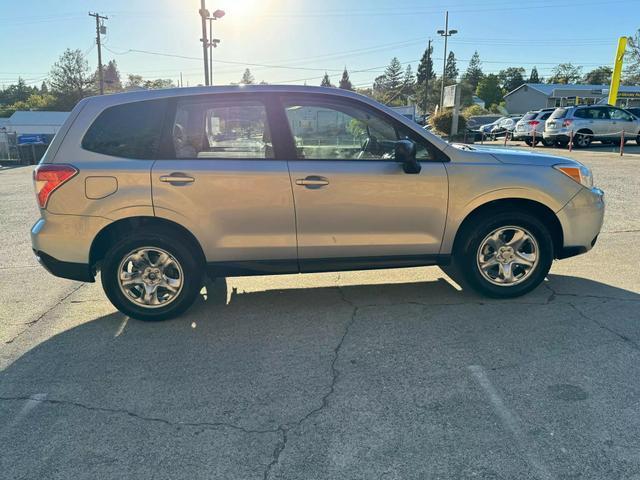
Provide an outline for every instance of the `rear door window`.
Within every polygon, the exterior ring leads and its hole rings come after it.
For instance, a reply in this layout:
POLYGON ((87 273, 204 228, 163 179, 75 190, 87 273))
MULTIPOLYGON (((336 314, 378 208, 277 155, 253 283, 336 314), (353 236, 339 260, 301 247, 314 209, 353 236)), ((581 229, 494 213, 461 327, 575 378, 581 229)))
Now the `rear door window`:
POLYGON ((244 100, 212 99, 196 100, 188 99, 178 103, 171 132, 173 147, 177 159, 274 159, 274 153, 265 105, 257 100, 244 100))
POLYGON ((107 108, 100 114, 89 128, 82 141, 82 148, 93 152, 112 156, 136 159, 152 159, 156 157, 160 142, 162 125, 167 105, 167 101, 163 99, 128 103, 107 108))

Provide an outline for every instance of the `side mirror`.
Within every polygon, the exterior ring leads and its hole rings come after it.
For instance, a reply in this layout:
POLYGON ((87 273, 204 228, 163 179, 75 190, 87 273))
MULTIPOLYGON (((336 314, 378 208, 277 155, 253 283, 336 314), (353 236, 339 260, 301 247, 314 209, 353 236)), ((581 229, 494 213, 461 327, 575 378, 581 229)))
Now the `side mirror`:
POLYGON ((416 144, 409 140, 400 140, 395 143, 395 147, 394 151, 395 155, 395 160, 402 163, 404 172, 408 174, 418 174, 421 170, 421 165, 416 159, 416 144))

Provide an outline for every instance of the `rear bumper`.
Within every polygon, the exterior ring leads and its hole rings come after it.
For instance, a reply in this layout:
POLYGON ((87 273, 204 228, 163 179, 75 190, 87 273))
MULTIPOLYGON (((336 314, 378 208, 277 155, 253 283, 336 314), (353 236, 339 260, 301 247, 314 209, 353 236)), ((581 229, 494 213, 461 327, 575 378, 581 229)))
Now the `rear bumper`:
POLYGON ((544 139, 552 141, 554 141, 569 142, 570 138, 568 132, 560 131, 549 132, 545 131, 542 135, 544 139))
POLYGON ((34 250, 37 259, 42 266, 49 272, 55 276, 68 279, 85 282, 95 282, 95 274, 91 269, 89 264, 68 262, 61 261, 43 252, 34 250))
POLYGON ((605 206, 604 199, 604 192, 597 188, 588 189, 583 187, 557 214, 563 229, 563 248, 556 254, 556 258, 566 258, 588 252, 595 244, 603 223, 605 206))

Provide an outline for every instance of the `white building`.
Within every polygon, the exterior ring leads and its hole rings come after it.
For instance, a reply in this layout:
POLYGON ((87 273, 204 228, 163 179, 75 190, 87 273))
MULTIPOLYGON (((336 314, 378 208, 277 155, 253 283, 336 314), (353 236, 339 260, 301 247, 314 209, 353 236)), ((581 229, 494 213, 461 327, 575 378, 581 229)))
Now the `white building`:
POLYGON ((18 136, 32 134, 55 135, 58 131, 68 116, 70 112, 44 111, 16 111, 8 120, 5 126, 8 133, 14 133, 18 136))

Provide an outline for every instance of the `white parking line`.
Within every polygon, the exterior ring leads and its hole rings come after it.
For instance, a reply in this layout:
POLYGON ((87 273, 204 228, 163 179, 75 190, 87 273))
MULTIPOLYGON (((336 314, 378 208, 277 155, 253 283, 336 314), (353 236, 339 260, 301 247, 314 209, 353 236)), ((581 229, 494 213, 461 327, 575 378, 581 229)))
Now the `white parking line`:
POLYGON ((496 389, 491 383, 482 366, 476 365, 471 365, 467 367, 471 372, 488 397, 496 413, 501 420, 503 424, 511 433, 519 449, 536 472, 538 478, 544 480, 554 480, 553 476, 537 457, 529 447, 527 440, 520 426, 520 421, 515 414, 511 412, 496 389))
POLYGON ((115 334, 114 337, 115 338, 119 337, 123 332, 128 322, 129 318, 128 316, 125 316, 123 320, 115 334))

